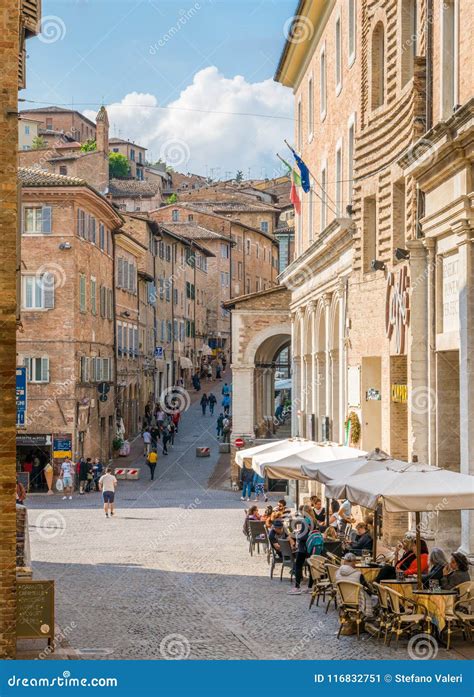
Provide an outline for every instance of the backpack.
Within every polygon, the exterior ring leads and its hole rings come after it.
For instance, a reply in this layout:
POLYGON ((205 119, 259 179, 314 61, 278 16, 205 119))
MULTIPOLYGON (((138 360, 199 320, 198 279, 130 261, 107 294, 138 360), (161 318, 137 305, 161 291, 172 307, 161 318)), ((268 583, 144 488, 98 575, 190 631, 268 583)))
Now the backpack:
POLYGON ((306 548, 309 555, 313 555, 315 554, 319 555, 323 552, 324 548, 324 540, 322 534, 316 530, 309 533, 306 543, 306 548))

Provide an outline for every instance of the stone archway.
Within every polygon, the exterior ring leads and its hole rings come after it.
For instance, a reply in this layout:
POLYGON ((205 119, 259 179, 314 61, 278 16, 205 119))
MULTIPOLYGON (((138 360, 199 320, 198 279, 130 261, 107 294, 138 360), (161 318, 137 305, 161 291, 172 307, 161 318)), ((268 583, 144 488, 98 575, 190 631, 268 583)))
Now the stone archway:
POLYGON ((290 293, 286 288, 279 286, 268 290, 234 299, 224 305, 232 311, 232 440, 240 436, 247 443, 279 436, 272 429, 274 412, 275 372, 279 354, 291 345, 292 329, 290 319, 289 305, 290 293))

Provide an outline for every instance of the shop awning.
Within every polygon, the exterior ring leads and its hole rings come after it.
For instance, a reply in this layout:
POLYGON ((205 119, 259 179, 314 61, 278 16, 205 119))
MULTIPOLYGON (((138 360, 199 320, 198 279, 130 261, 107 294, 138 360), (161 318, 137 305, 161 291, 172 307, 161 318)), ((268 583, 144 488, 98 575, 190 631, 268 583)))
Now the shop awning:
POLYGON ((181 369, 193 369, 193 365, 191 360, 187 357, 183 356, 180 356, 180 365, 181 369))
POLYGON ((352 502, 374 510, 380 500, 388 512, 422 512, 440 510, 467 510, 474 509, 474 480, 473 476, 419 463, 411 463, 395 460, 387 460, 382 469, 376 471, 357 474, 349 477, 345 483, 335 481, 327 485, 326 495, 336 498, 346 497, 352 502))
POLYGON ((285 449, 292 448, 295 453, 299 452, 302 448, 309 447, 313 442, 305 439, 297 438, 291 438, 287 439, 268 441, 257 446, 247 448, 237 451, 235 458, 236 463, 241 467, 244 465, 244 458, 250 462, 254 455, 273 452, 283 452, 285 449))
POLYGON ((357 449, 329 442, 317 443, 308 440, 309 447, 301 450, 297 453, 292 453, 287 450, 279 453, 263 453, 252 458, 252 468, 262 476, 266 474, 271 477, 276 478, 302 480, 316 480, 324 482, 334 477, 338 467, 343 466, 346 460, 355 463, 359 463, 359 456, 366 456, 365 452, 357 449), (324 475, 320 479, 319 474, 320 469, 324 471, 324 475))

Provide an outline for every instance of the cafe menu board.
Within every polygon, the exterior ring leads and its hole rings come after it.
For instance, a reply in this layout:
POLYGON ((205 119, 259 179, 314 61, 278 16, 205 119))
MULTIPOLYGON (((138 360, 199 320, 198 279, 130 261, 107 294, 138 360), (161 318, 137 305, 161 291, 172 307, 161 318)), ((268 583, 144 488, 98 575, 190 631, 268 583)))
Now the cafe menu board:
POLYGON ((49 644, 54 638, 54 580, 29 580, 17 579, 17 611, 16 632, 17 638, 47 638, 49 644))

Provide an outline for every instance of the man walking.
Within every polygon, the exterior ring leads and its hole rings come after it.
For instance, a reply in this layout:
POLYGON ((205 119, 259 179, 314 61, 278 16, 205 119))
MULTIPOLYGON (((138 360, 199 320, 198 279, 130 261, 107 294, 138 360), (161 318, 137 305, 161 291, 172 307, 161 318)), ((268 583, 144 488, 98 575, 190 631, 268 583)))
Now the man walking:
POLYGON ((112 468, 107 466, 106 473, 99 479, 99 489, 102 493, 105 516, 109 518, 109 510, 112 517, 114 514, 114 505, 115 491, 117 484, 117 479, 112 473, 112 468))
POLYGON ((79 491, 80 495, 84 495, 87 488, 88 482, 88 476, 92 469, 92 465, 91 458, 86 458, 88 459, 81 458, 79 465, 79 491))
POLYGON ((63 500, 68 499, 66 498, 72 499, 73 481, 73 462, 68 458, 63 461, 61 468, 60 476, 62 480, 64 493, 63 500))
POLYGON ((214 394, 211 392, 208 398, 208 403, 210 414, 213 415, 215 407, 217 400, 214 394))

